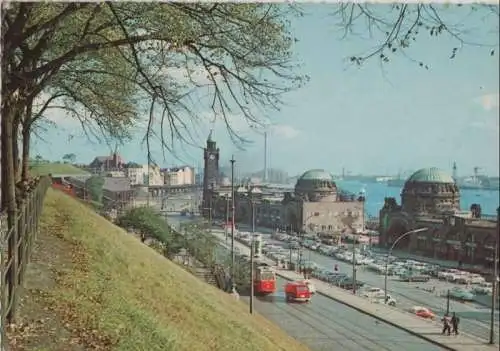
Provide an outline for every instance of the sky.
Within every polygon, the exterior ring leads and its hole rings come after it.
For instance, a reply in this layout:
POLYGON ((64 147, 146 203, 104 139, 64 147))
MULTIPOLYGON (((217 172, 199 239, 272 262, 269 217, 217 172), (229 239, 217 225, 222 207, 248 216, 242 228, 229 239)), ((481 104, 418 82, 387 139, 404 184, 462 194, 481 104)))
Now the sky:
MULTIPOLYGON (((426 34, 420 36, 407 53, 407 57, 397 56, 384 66, 376 58, 358 67, 349 64, 347 58, 373 48, 383 37, 376 34, 371 39, 368 34, 342 39, 337 20, 330 15, 335 9, 331 4, 308 4, 302 6, 307 15, 292 20, 292 30, 298 39, 293 51, 301 65, 300 73, 307 74, 311 80, 302 88, 286 96, 286 105, 271 115, 272 127, 268 128, 268 166, 285 170, 290 174, 300 174, 308 169, 321 168, 338 175, 344 170, 353 174, 390 174, 427 167, 437 167, 450 172, 453 162, 457 163, 459 175, 470 175, 477 165, 483 173, 493 176, 499 174, 499 53, 490 56, 491 47, 464 46, 452 61, 449 57, 453 48, 458 46, 458 41, 443 35, 435 39, 426 34), (423 68, 411 59, 425 62, 430 69, 423 68)), ((243 150, 234 146, 220 122, 214 127, 207 107, 204 129, 200 134, 197 147, 187 146, 177 148, 175 155, 167 153, 164 159, 159 146, 155 146, 154 158, 162 166, 185 164, 201 167, 203 160, 202 148, 210 128, 215 128, 213 136, 221 150, 221 166, 226 165, 232 154, 236 160, 236 167, 243 171, 263 169, 264 160, 264 138, 262 134, 248 133, 248 126, 235 118, 236 129, 243 131, 254 141, 243 150)), ((43 140, 34 140, 33 152, 49 159, 60 159, 65 153, 76 153, 78 162, 90 162, 95 156, 110 154, 110 146, 89 141, 82 136, 73 136, 80 126, 59 112, 52 112, 50 118, 59 125, 43 133, 43 140)), ((462 21, 472 36, 480 41, 496 43, 498 49, 498 19, 484 19, 479 16, 468 16, 462 21), (484 27, 491 28, 491 33, 485 32, 484 27)), ((144 133, 138 133, 134 140, 119 148, 119 152, 127 161, 146 162, 145 146, 141 142, 144 133)), ((447 13, 454 21, 464 14, 447 8, 447 13)), ((358 33, 367 33, 366 27, 358 26, 358 33)))

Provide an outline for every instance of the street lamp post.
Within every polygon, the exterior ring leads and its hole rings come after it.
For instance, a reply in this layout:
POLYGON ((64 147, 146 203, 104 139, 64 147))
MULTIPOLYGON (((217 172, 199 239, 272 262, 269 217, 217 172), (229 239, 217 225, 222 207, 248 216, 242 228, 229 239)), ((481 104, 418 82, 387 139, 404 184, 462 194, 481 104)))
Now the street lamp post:
POLYGON ((499 280, 498 273, 499 248, 500 232, 500 207, 497 210, 497 220, 495 240, 495 245, 493 265, 493 277, 492 294, 492 298, 490 320, 490 327, 489 344, 495 344, 495 313, 497 300, 499 280))
MULTIPOLYGON (((301 269, 303 264, 303 244, 301 236, 299 234, 299 255, 298 259, 299 273, 301 269)), ((305 225, 307 225, 308 220, 312 218, 312 217, 316 217, 320 215, 319 212, 314 212, 308 216, 304 221, 304 225, 302 226, 301 231, 303 231, 305 227, 305 225)))
POLYGON ((229 222, 229 198, 230 197, 226 196, 226 214, 225 227, 224 225, 225 231, 225 240, 227 244, 228 234, 228 230, 227 226, 229 222))
POLYGON ((254 248, 255 242, 255 203, 253 198, 251 199, 252 213, 252 235, 251 239, 250 262, 250 301, 249 306, 250 310, 250 314, 253 314, 254 298, 254 264, 255 246, 254 248))
POLYGON ((398 237, 394 242, 390 248, 386 256, 385 264, 384 285, 384 304, 387 300, 387 294, 388 272, 388 264, 389 258, 396 244, 402 239, 410 235, 428 230, 428 228, 417 228, 419 229, 412 230, 405 233, 398 237))
POLYGON ((231 163, 231 207, 232 211, 231 226, 231 293, 235 294, 236 290, 234 278, 235 276, 235 257, 234 242, 235 208, 234 203, 235 205, 234 196, 234 164, 235 162, 233 155, 230 161, 231 163))

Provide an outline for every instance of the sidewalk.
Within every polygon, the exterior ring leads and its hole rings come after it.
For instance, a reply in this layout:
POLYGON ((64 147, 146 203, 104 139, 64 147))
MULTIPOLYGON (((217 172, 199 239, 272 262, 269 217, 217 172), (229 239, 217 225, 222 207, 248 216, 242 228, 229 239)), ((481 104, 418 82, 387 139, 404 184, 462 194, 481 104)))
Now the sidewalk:
MULTIPOLYGON (((325 296, 352 308, 360 312, 391 325, 446 349, 460 351, 488 351, 498 350, 498 345, 488 345, 483 341, 471 336, 464 334, 456 336, 445 336, 441 335, 441 324, 437 322, 425 320, 391 307, 370 302, 370 301, 354 295, 344 289, 333 287, 326 283, 315 279, 311 279, 316 286, 317 292, 325 296)), ((297 273, 277 268, 277 275, 288 280, 292 280, 301 279, 301 276, 297 273)), ((235 245, 241 253, 248 255, 250 250, 247 246, 235 240, 235 245)), ((213 234, 224 242, 224 231, 213 230, 213 234)), ((275 262, 269 259, 265 259, 266 263, 276 265, 275 262)))

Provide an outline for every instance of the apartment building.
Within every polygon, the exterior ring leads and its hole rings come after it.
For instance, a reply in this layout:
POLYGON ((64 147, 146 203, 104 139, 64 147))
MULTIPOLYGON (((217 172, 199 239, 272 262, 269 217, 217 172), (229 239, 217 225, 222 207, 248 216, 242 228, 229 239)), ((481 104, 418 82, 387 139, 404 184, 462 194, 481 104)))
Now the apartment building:
POLYGON ((195 184, 195 172, 193 167, 187 166, 181 166, 169 168, 164 170, 164 183, 169 186, 175 186, 190 185, 195 184))
POLYGON ((125 175, 130 179, 131 185, 143 185, 147 183, 147 179, 148 167, 147 165, 131 164, 129 164, 125 170, 125 175))

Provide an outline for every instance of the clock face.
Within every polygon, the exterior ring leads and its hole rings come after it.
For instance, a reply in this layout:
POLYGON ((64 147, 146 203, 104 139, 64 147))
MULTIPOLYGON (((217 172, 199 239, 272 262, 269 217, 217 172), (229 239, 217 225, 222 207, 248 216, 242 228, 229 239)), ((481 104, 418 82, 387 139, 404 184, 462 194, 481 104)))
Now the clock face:
POLYGON ((214 160, 215 159, 215 155, 214 154, 210 154, 209 157, 210 160, 214 160))

